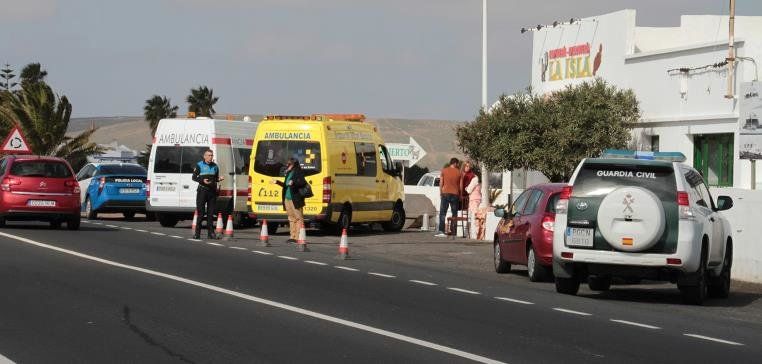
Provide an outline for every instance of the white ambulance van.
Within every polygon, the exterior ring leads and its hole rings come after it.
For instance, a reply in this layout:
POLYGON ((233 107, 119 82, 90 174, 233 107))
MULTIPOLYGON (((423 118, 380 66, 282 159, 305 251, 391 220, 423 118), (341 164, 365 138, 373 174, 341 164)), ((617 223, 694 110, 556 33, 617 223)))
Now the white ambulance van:
POLYGON ((192 171, 195 164, 202 160, 204 151, 209 147, 214 153, 214 160, 219 167, 220 175, 226 179, 218 185, 219 191, 217 205, 217 210, 227 217, 227 213, 233 213, 235 224, 239 225, 248 218, 247 196, 248 190, 248 175, 253 136, 257 129, 259 122, 223 120, 199 117, 191 118, 164 119, 159 122, 149 158, 146 200, 146 210, 154 213, 162 226, 172 227, 182 220, 192 219, 196 206, 196 195, 197 183, 192 180, 192 171))

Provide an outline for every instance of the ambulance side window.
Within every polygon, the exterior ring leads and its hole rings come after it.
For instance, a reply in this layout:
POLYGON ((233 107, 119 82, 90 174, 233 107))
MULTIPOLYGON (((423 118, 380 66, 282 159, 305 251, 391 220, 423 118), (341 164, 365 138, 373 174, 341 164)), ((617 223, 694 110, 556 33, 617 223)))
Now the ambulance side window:
POLYGON ((359 142, 355 144, 355 148, 357 164, 357 176, 375 177, 377 174, 377 169, 376 152, 374 144, 370 143, 363 143, 359 142))

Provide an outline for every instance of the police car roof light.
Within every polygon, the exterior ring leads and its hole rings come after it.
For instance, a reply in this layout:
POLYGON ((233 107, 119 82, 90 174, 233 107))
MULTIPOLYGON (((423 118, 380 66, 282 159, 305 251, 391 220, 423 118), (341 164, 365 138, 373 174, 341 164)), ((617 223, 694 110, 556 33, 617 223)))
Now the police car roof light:
POLYGON ((601 158, 612 158, 629 159, 652 160, 675 162, 686 162, 686 156, 679 152, 660 152, 640 151, 609 149, 608 149, 602 153, 601 158))

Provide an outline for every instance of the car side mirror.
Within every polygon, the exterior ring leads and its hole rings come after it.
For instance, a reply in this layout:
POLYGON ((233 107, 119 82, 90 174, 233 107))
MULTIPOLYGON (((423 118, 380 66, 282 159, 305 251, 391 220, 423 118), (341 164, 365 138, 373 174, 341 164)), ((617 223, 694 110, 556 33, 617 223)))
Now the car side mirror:
POLYGON ((733 201, 731 197, 727 196, 719 196, 717 200, 717 211, 724 211, 729 209, 733 207, 733 201))

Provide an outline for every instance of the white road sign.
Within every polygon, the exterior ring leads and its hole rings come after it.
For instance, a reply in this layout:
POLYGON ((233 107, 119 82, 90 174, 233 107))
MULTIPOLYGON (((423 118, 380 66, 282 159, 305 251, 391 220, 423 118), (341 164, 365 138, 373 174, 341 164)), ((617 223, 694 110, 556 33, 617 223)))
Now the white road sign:
POLYGON ((387 143, 385 144, 392 160, 397 161, 408 162, 407 166, 410 167, 414 165, 426 156, 426 152, 411 136, 408 144, 398 143, 387 143))
POLYGON ((13 154, 30 154, 31 150, 28 145, 23 135, 18 127, 14 127, 11 131, 3 143, 0 152, 4 153, 13 154))

